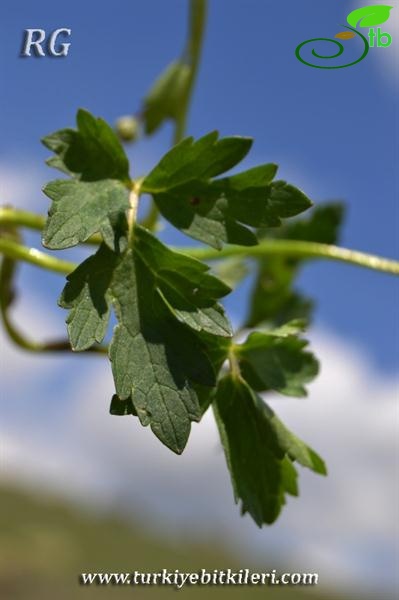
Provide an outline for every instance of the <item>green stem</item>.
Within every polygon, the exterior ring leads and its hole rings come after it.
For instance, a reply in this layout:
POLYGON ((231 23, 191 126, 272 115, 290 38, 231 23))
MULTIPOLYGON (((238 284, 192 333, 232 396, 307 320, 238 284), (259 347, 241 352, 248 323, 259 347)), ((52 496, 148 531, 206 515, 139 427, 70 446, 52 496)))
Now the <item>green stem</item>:
POLYGON ((186 130, 188 112, 190 104, 194 86, 197 76, 201 53, 206 20, 207 6, 207 0, 190 0, 189 25, 189 32, 187 44, 185 52, 186 59, 189 63, 191 68, 185 96, 176 122, 173 141, 174 145, 178 143, 184 138, 186 130))
MULTIPOLYGON (((0 268, 0 315, 6 331, 9 337, 16 345, 25 350, 33 352, 71 352, 70 342, 66 339, 43 342, 38 342, 27 337, 15 326, 10 317, 9 312, 16 295, 14 289, 13 284, 16 266, 17 263, 13 257, 6 257, 1 261, 0 268)), ((107 352, 107 348, 102 346, 95 346, 90 349, 90 352, 101 353, 107 352)), ((18 233, 14 231, 12 235, 16 238, 13 240, 7 239, 18 246, 18 233)))
MULTIPOLYGON (((44 216, 23 210, 10 207, 4 207, 0 207, 0 225, 10 226, 25 227, 29 229, 40 231, 44 230, 46 219, 44 216)), ((84 243, 91 245, 98 245, 101 243, 102 239, 100 235, 93 235, 84 243)))
POLYGON ((261 257, 277 255, 290 257, 294 258, 315 259, 321 258, 329 260, 334 260, 388 273, 399 275, 399 262, 381 257, 332 245, 320 243, 294 240, 275 239, 277 240, 267 240, 261 241, 258 245, 246 247, 230 245, 224 247, 221 251, 210 248, 179 248, 180 251, 185 253, 200 260, 213 260, 233 256, 256 257, 261 257))
MULTIPOLYGON (((179 113, 175 121, 175 125, 172 145, 178 144, 185 136, 187 125, 187 119, 193 91, 197 76, 201 55, 206 20, 207 8, 207 0, 190 0, 188 36, 184 54, 185 59, 191 67, 185 96, 182 102, 179 113)), ((151 230, 155 231, 159 215, 159 211, 153 199, 148 216, 143 221, 142 225, 151 230)))
MULTIPOLYGON (((71 346, 69 340, 55 340, 47 342, 38 342, 25 337, 13 324, 10 319, 7 311, 1 305, 1 315, 5 329, 8 335, 16 345, 23 349, 28 351, 41 353, 46 352, 72 352, 71 346)), ((108 352, 107 346, 93 346, 85 351, 86 352, 100 354, 104 354, 108 352)))
POLYGON ((11 240, 0 237, 0 253, 15 260, 21 260, 37 266, 43 269, 63 274, 69 274, 78 266, 74 263, 56 258, 36 249, 27 247, 11 240))
POLYGON ((228 359, 230 367, 231 374, 235 379, 239 379, 241 375, 241 373, 239 363, 236 355, 234 350, 234 346, 233 344, 230 348, 228 355, 228 359))
MULTIPOLYGON (((240 256, 251 258, 273 256, 285 256, 294 258, 334 260, 392 274, 399 275, 399 262, 392 260, 332 245, 311 242, 283 240, 264 240, 257 245, 248 247, 240 246, 226 246, 220 251, 211 248, 181 247, 173 248, 175 250, 200 260, 210 261, 233 256, 240 256)), ((0 238, 0 252, 9 257, 27 262, 48 270, 67 275, 78 266, 74 263, 65 261, 48 255, 36 249, 31 249, 12 241, 0 238)))
MULTIPOLYGON (((188 247, 178 248, 178 250, 201 260, 214 260, 230 256, 236 256, 241 255, 251 257, 273 255, 278 254, 299 258, 321 258, 349 263, 368 268, 395 274, 399 274, 399 262, 348 249, 330 245, 313 242, 277 239, 278 240, 265 240, 255 246, 247 247, 230 245, 225 247, 221 251, 210 248, 196 248, 188 247)), ((62 273, 68 273, 76 268, 76 264, 57 259, 37 250, 27 248, 0 238, 0 251, 7 255, 14 250, 20 254, 14 257, 50 270, 62 273), (6 249, 9 244, 10 248, 6 249)), ((46 220, 42 216, 22 210, 2 207, 0 211, 0 224, 8 225, 21 226, 36 230, 41 230, 46 220)), ((91 236, 86 243, 98 245, 101 241, 100 236, 91 236)), ((146 218, 151 218, 151 224, 155 225, 156 214, 151 214, 146 218)), ((142 224, 148 228, 147 221, 143 220, 142 224)))
POLYGON ((45 217, 26 211, 18 209, 15 209, 11 207, 4 206, 0 208, 0 224, 9 225, 14 225, 26 227, 35 230, 42 231, 45 225, 45 217))

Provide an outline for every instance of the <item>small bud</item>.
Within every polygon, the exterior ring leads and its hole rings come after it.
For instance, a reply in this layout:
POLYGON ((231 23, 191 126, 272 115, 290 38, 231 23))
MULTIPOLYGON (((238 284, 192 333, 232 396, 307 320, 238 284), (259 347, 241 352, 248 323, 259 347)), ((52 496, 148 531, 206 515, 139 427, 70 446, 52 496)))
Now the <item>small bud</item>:
POLYGON ((136 140, 139 134, 139 122, 135 117, 126 115, 119 118, 116 123, 116 131, 118 135, 122 140, 126 142, 130 142, 136 140))

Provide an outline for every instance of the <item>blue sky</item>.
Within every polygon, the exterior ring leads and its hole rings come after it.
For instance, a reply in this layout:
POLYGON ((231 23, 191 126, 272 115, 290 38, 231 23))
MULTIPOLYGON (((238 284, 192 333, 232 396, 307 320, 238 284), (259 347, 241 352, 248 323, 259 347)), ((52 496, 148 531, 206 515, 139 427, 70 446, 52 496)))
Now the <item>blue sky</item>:
MULTIPOLYGON (((395 172, 398 150, 397 118, 398 112, 397 79, 390 65, 395 48, 375 49, 362 63, 350 68, 333 71, 307 68, 294 58, 296 44, 311 37, 332 36, 341 31, 348 12, 357 6, 355 2, 339 3, 330 0, 320 3, 309 0, 287 3, 253 0, 220 0, 211 3, 203 58, 189 121, 189 133, 198 136, 218 127, 222 135, 237 134, 253 136, 256 142, 244 165, 272 161, 280 164, 280 176, 303 188, 316 204, 333 198, 346 201, 347 217, 341 242, 347 246, 392 257, 398 256, 398 182, 395 172)), ((48 153, 38 142, 43 135, 64 126, 73 125, 77 107, 83 106, 113 122, 118 116, 136 110, 155 77, 169 61, 178 55, 184 41, 187 3, 183 0, 134 2, 115 0, 112 5, 71 1, 65 5, 44 0, 34 2, 6 2, 2 8, 1 99, 2 160, 23 175, 27 163, 44 183, 56 175, 42 165, 48 153), (37 26, 49 31, 62 26, 72 28, 71 48, 68 58, 19 58, 23 29, 37 26)), ((317 301, 316 324, 324 323, 363 346, 382 370, 391 371, 397 367, 399 330, 397 316, 398 284, 392 277, 347 266, 320 262, 305 267, 299 286, 317 301)), ((159 135, 130 149, 133 174, 148 169, 168 147, 171 131, 167 126, 159 135)), ((32 208, 46 211, 47 203, 38 186, 31 190, 32 208)), ((228 301, 230 310, 241 312, 246 298, 239 292, 228 301)), ((399 19, 393 9, 391 21, 399 19)), ((172 231, 167 239, 175 240, 172 231)))
MULTIPOLYGON (((228 540, 230 534, 255 553, 259 547, 267 557, 271 546, 298 565, 302 559, 311 570, 317 566, 333 580, 393 588, 395 543, 392 525, 397 515, 394 484, 397 470, 395 401, 399 352, 399 283, 391 276, 341 264, 314 261, 304 268, 297 285, 317 302, 313 348, 325 367, 306 401, 279 399, 275 404, 278 414, 326 458, 331 472, 327 480, 301 474, 301 499, 293 501, 274 528, 258 531, 249 520, 238 517, 212 418, 193 428, 193 439, 183 457, 175 457, 134 420, 110 418, 107 413, 112 384, 109 365, 96 358, 30 356, 17 351, 0 336, 0 359, 7 355, 7 367, 1 375, 4 406, 0 429, 5 442, 6 465, 36 483, 46 479, 68 493, 75 488, 91 497, 124 502, 158 523, 155 515, 178 530, 196 522, 199 532, 213 529, 228 540), (142 462, 130 458, 145 455, 152 469, 145 469, 142 462)), ((281 176, 302 188, 316 204, 340 198, 348 208, 342 239, 343 245, 398 259, 398 73, 397 56, 399 8, 397 1, 385 29, 395 33, 392 48, 376 49, 355 67, 330 71, 306 67, 294 57, 295 46, 312 37, 330 37, 342 30, 348 13, 363 2, 238 0, 211 0, 203 57, 189 121, 189 133, 198 136, 216 128, 224 135, 252 135, 256 141, 243 167, 265 162, 278 162, 281 176)), ((82 106, 113 123, 120 115, 135 111, 158 73, 180 53, 185 37, 187 1, 183 0, 115 0, 111 3, 7 0, 2 4, 0 68, 1 96, 0 196, 12 204, 45 213, 49 204, 40 187, 58 175, 43 164, 49 152, 38 142, 43 135, 74 123, 76 109, 82 106), (65 26, 72 29, 70 55, 63 59, 19 58, 23 29, 34 27, 50 30, 65 26)), ((54 303, 63 285, 62 278, 23 264, 18 282, 21 291, 15 314, 18 323, 39 338, 59 337, 65 330, 65 312, 54 303)), ((168 125, 157 136, 128 148, 133 176, 148 171, 169 146, 172 130, 168 125)), ((245 312, 247 284, 228 299, 229 312, 237 319, 245 312)), ((26 232, 26 243, 39 247, 39 235, 26 232)), ((183 241, 172 229, 162 233, 169 242, 183 241)), ((79 252, 74 248, 62 255, 76 260, 79 252)))

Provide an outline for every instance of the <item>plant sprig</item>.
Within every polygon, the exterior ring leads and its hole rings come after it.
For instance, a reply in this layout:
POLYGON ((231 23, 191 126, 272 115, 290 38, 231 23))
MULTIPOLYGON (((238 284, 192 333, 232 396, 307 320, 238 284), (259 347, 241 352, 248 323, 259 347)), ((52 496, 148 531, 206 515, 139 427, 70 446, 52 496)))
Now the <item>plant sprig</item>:
POLYGON ((297 217, 313 205, 302 191, 287 182, 276 180, 277 166, 271 162, 232 175, 228 172, 248 154, 253 140, 245 137, 221 137, 214 131, 196 140, 184 137, 190 100, 199 65, 206 12, 206 0, 190 0, 189 38, 181 57, 172 62, 147 94, 140 112, 145 133, 150 136, 167 120, 174 122, 174 145, 144 178, 132 177, 129 162, 118 135, 108 123, 81 109, 77 112, 77 127, 59 130, 43 139, 44 145, 53 153, 47 163, 62 172, 64 178, 49 182, 43 190, 51 201, 48 219, 9 207, 0 208, 0 251, 3 257, 0 267, 1 313, 7 334, 23 349, 37 352, 65 351, 108 353, 115 384, 109 413, 134 416, 176 454, 182 453, 188 440, 192 421, 200 421, 209 406, 213 407, 236 499, 260 527, 277 519, 287 495, 298 495, 296 464, 325 476, 327 468, 318 454, 287 429, 263 398, 270 392, 297 397, 306 396, 308 384, 318 375, 319 364, 302 335, 311 317, 312 303, 292 287, 303 260, 319 258, 336 260, 399 275, 399 263, 336 246, 343 207, 335 203, 313 209, 307 218, 297 217), (18 261, 23 261, 68 276, 58 304, 68 310, 67 327, 69 339, 45 343, 32 341, 15 327, 9 313, 14 297, 14 274, 18 261), (220 301, 253 269, 256 275, 245 324, 246 340, 239 342, 220 301), (43 246, 51 250, 61 250, 83 244, 93 245, 93 253, 79 265, 23 245, 19 227, 42 231, 43 246), (207 245, 203 247, 171 248, 161 242, 155 234, 160 215, 182 233, 207 245), (152 204, 143 222, 137 222, 138 207, 144 194, 152 196, 152 204), (109 347, 103 346, 112 310, 117 320, 109 347), (208 261, 216 261, 212 273, 208 261))

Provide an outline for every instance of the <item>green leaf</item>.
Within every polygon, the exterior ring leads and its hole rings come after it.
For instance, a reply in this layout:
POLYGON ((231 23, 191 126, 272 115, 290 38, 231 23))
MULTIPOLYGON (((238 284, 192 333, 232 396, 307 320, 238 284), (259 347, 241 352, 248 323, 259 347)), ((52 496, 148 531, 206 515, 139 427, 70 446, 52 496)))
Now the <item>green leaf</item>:
POLYGON ((71 128, 67 128, 53 133, 46 136, 41 140, 44 146, 56 154, 45 161, 47 165, 69 175, 73 175, 73 171, 68 168, 66 163, 71 164, 68 156, 70 147, 79 146, 79 136, 76 130, 71 128))
POLYGON ((218 249, 222 248, 223 243, 229 243, 247 246, 255 245, 257 241, 255 234, 249 229, 236 221, 226 213, 226 203, 223 199, 219 204, 216 198, 209 198, 208 191, 202 196, 193 195, 179 189, 177 193, 157 194, 154 199, 162 216, 178 229, 187 235, 218 249))
MULTIPOLYGON (((313 303, 299 294, 292 288, 294 280, 303 261, 296 259, 276 256, 272 257, 257 257, 258 272, 253 289, 250 302, 250 308, 245 327, 255 327, 260 323, 267 322, 277 325, 296 318, 304 318, 309 321, 313 303)), ((331 244, 336 243, 344 213, 342 204, 337 203, 329 203, 313 209, 308 219, 297 219, 290 223, 286 223, 276 230, 260 230, 258 234, 259 238, 268 238, 296 239, 331 244)))
POLYGON ((246 156, 252 144, 252 139, 243 137, 229 137, 218 139, 218 132, 214 131, 195 141, 191 137, 185 139, 170 150, 144 180, 141 188, 143 193, 156 194, 164 192, 191 182, 206 181, 210 178, 218 175, 232 168, 246 156))
POLYGON ((219 192, 219 196, 226 199, 228 207, 226 213, 238 221, 254 227, 275 227, 281 225, 281 219, 294 216, 308 209, 312 204, 303 192, 291 185, 283 181, 277 181, 269 184, 253 185, 249 187, 241 187, 241 183, 237 185, 235 179, 239 181, 240 175, 247 175, 244 173, 239 175, 215 181, 214 186, 219 192))
POLYGON ((205 331, 214 335, 231 337, 232 333, 231 327, 221 306, 215 304, 215 300, 229 293, 231 289, 221 281, 209 274, 209 267, 201 262, 183 254, 171 250, 144 229, 138 227, 136 230, 135 249, 154 276, 158 290, 165 302, 178 319, 196 331, 205 331))
POLYGON ((316 453, 285 428, 273 412, 250 388, 243 380, 227 375, 219 382, 213 407, 232 481, 236 502, 242 501, 242 514, 248 512, 259 526, 274 522, 278 516, 284 503, 286 494, 297 495, 296 471, 291 461, 295 460, 318 473, 325 473, 324 463, 316 453))
POLYGON ((262 409, 264 413, 270 421, 276 441, 279 447, 291 460, 296 462, 320 475, 327 475, 327 471, 325 463, 321 457, 311 448, 305 444, 302 440, 292 433, 278 418, 269 406, 263 402, 262 409))
POLYGON ((166 119, 177 119, 184 103, 188 89, 191 72, 191 67, 187 64, 181 61, 175 61, 170 64, 156 81, 144 101, 144 107, 143 116, 145 124, 145 130, 147 135, 154 133, 163 123, 166 119))
POLYGON ((71 309, 67 319, 68 331, 72 349, 76 351, 81 351, 90 347, 96 342, 100 343, 104 339, 109 321, 111 298, 110 288, 111 282, 118 259, 117 255, 109 250, 103 243, 96 254, 85 260, 77 269, 67 276, 67 283, 58 302, 61 307, 71 309))
POLYGON ((264 323, 270 323, 274 325, 279 325, 292 318, 303 318, 309 321, 313 305, 312 301, 302 296, 292 288, 293 282, 297 273, 298 263, 284 257, 270 257, 258 260, 258 273, 253 288, 250 300, 249 313, 245 324, 246 328, 253 328, 264 323))
POLYGON ((264 418, 257 398, 246 384, 240 381, 235 381, 231 376, 227 376, 219 382, 213 407, 232 482, 236 504, 242 501, 241 510, 242 514, 249 513, 260 528, 264 523, 269 524, 276 520, 285 501, 285 493, 281 463, 281 456, 278 448, 273 447, 272 433, 269 421, 264 418))
POLYGON ((88 258, 70 275, 60 299, 60 305, 71 310, 67 319, 69 335, 73 349, 84 350, 103 339, 108 325, 111 303, 115 310, 118 321, 109 350, 117 396, 122 406, 114 399, 111 410, 120 414, 128 410, 130 403, 143 425, 149 425, 160 440, 175 452, 182 453, 190 431, 190 421, 201 419, 202 409, 208 400, 210 388, 215 385, 215 366, 219 369, 226 354, 231 334, 230 325, 216 299, 231 291, 226 285, 208 273, 210 268, 196 260, 168 249, 149 232, 137 225, 132 236, 133 247, 121 254, 116 254, 103 243, 96 254, 88 258), (217 336, 224 336, 225 342, 216 342, 217 336))
POLYGON ((111 127, 101 118, 97 118, 81 108, 77 113, 77 121, 78 129, 63 129, 43 138, 42 143, 57 155, 46 162, 51 166, 85 181, 96 181, 106 179, 116 179, 125 182, 129 181, 129 163, 123 148, 117 136, 111 127))
POLYGON ((109 246, 116 251, 124 249, 123 236, 120 230, 126 228, 126 219, 125 212, 129 206, 128 190, 122 183, 116 180, 105 180, 95 182, 86 182, 74 180, 56 180, 46 185, 43 192, 53 201, 43 234, 43 245, 51 249, 64 249, 85 241, 93 234, 100 231, 104 234, 104 239, 109 246))
POLYGON ((190 433, 190 421, 200 419, 201 414, 197 395, 191 382, 214 386, 215 378, 212 367, 198 338, 186 327, 174 319, 157 291, 155 280, 138 255, 129 250, 124 256, 115 272, 112 287, 115 309, 119 323, 115 329, 109 353, 113 371, 117 395, 123 400, 130 398, 142 424, 149 425, 157 437, 174 452, 182 453, 190 433))
POLYGON ((388 20, 390 16, 390 12, 393 7, 388 5, 377 4, 375 5, 370 5, 356 9, 349 14, 346 21, 353 27, 359 26, 362 27, 371 27, 382 24, 388 20))
POLYGON ((311 206, 310 200, 298 189, 282 181, 272 182, 278 166, 271 164, 266 164, 233 176, 214 180, 197 179, 176 185, 167 191, 153 194, 156 203, 162 215, 176 227, 188 235, 219 249, 224 242, 246 245, 253 245, 257 243, 256 235, 247 227, 274 227, 281 224, 281 219, 299 214, 311 206))
MULTIPOLYGON (((201 333, 200 337, 207 355, 213 367, 214 371, 217 375, 228 358, 229 352, 231 348, 233 340, 230 338, 215 336, 205 333, 201 333)), ((216 387, 208 387, 195 384, 195 388, 199 401, 202 416, 204 414, 214 400, 216 391, 216 387)))
POLYGON ((73 180, 58 180, 48 183, 43 192, 53 200, 43 235, 43 244, 50 249, 62 249, 73 246, 88 239, 92 234, 100 231, 106 244, 118 253, 126 249, 126 214, 129 204, 127 184, 130 185, 128 160, 115 133, 105 121, 96 118, 86 111, 80 109, 77 114, 78 130, 64 129, 43 139, 43 144, 57 155, 48 160, 49 164, 72 176, 73 180))
POLYGON ((304 350, 307 345, 306 341, 298 338, 296 334, 298 330, 298 320, 279 329, 263 332, 255 332, 250 334, 245 342, 235 347, 235 352, 238 358, 242 375, 252 388, 258 391, 274 390, 289 396, 306 396, 306 391, 304 386, 315 378, 318 373, 318 363, 313 354, 304 350))

